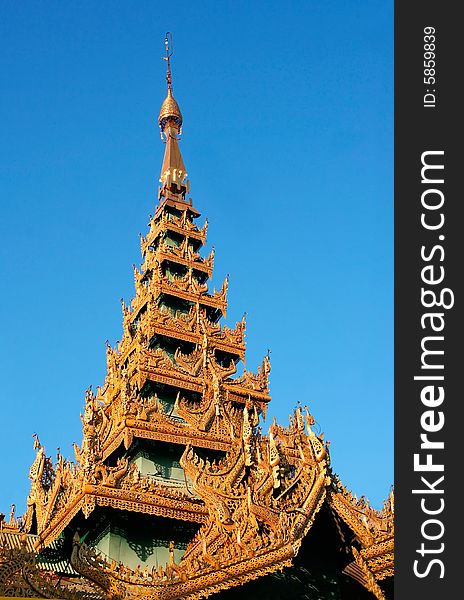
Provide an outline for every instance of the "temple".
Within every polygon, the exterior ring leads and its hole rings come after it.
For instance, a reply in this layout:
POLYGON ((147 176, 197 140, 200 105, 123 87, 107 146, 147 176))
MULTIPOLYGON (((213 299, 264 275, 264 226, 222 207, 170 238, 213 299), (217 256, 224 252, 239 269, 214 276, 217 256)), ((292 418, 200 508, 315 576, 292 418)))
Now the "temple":
POLYGON ((123 335, 116 347, 106 346, 107 372, 103 385, 86 393, 82 422, 82 444, 74 446, 73 462, 59 454, 53 462, 36 436, 36 457, 29 473, 31 487, 25 515, 19 520, 12 514, 8 523, 0 514, 0 595, 22 597, 111 599, 136 598, 156 599, 245 598, 382 600, 393 596, 393 491, 380 511, 348 492, 331 469, 328 445, 312 429, 314 420, 306 408, 297 408, 287 427, 272 422, 266 435, 261 430, 269 401, 270 356, 265 356, 256 373, 245 370, 245 320, 230 328, 221 323, 227 308, 227 278, 219 290, 210 290, 214 256, 200 253, 207 235, 207 221, 198 225, 200 214, 189 197, 189 181, 178 143, 184 121, 172 90, 170 36, 166 37, 167 95, 161 107, 158 122, 165 147, 160 176, 159 202, 145 237, 141 238, 142 267, 134 269, 135 294, 129 306, 122 302, 123 335))

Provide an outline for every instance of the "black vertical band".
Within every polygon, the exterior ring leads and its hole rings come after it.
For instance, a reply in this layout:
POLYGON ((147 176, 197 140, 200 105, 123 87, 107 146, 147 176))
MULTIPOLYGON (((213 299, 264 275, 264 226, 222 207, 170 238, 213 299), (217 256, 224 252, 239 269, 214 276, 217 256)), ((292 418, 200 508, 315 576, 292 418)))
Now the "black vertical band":
POLYGON ((460 376, 464 371, 463 285, 464 233, 464 203, 462 158, 463 108, 458 89, 462 87, 463 57, 463 26, 458 17, 456 3, 425 0, 397 1, 395 8, 395 442, 395 597, 401 600, 416 597, 421 600, 460 597, 462 570, 459 548, 463 529, 460 485, 463 469, 463 414, 464 394, 460 376))

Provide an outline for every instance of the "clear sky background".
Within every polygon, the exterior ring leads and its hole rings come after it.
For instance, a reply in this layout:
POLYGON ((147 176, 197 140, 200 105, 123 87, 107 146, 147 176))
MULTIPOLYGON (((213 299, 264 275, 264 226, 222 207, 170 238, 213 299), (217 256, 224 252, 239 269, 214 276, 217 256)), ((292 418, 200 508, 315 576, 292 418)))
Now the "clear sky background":
POLYGON ((147 232, 148 215, 154 212, 163 149, 156 120, 165 92, 164 34, 168 29, 174 33, 173 89, 184 116, 183 156, 189 175, 194 205, 209 219, 208 246, 216 245, 214 284, 218 287, 230 272, 228 324, 232 325, 247 311, 247 368, 254 370, 271 348, 271 403, 266 428, 274 414, 283 425, 298 401, 309 406, 319 429, 331 443, 332 467, 350 489, 380 507, 393 481, 393 5, 390 1, 277 2, 31 1, 2 0, 0 30, 2 143, 0 148, 1 370, 0 511, 8 513, 12 501, 22 514, 29 487, 28 470, 34 458, 32 434, 36 431, 51 456, 59 446, 64 456, 72 456, 71 442, 81 440, 80 414, 86 387, 102 385, 105 373, 105 339, 114 345, 122 330, 120 298, 131 299, 133 290, 132 263, 140 264, 139 232, 147 232))

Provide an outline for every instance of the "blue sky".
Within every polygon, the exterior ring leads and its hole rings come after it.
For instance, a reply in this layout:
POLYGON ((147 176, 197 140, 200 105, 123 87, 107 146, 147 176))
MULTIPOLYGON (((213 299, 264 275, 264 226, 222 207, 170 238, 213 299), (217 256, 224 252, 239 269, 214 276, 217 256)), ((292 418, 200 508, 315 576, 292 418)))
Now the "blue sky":
POLYGON ((271 349, 271 403, 266 427, 274 415, 284 424, 298 401, 308 406, 331 445, 332 466, 349 488, 380 506, 393 481, 393 7, 390 1, 278 2, 40 2, 3 1, 0 26, 2 86, 0 98, 3 142, 0 147, 2 330, 0 350, 2 429, 0 440, 0 510, 7 513, 13 501, 23 513, 29 485, 27 473, 34 456, 31 434, 38 433, 49 454, 72 455, 71 442, 81 440, 80 418, 85 388, 104 382, 106 338, 113 344, 121 337, 120 298, 131 299, 133 288, 132 264, 140 262, 138 233, 147 231, 148 215, 155 211, 157 182, 163 151, 156 120, 165 93, 163 41, 167 29, 174 33, 173 89, 184 116, 183 157, 188 170, 194 204, 209 219, 208 246, 216 245, 214 281, 216 287, 230 273, 228 323, 233 325, 247 311, 247 368, 256 369, 267 349, 271 349))

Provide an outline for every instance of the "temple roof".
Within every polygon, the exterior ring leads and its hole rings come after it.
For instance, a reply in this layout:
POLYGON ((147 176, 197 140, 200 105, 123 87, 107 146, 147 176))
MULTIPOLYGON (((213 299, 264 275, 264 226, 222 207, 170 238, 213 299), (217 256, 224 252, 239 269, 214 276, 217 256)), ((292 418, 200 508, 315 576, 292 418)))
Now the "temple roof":
MULTIPOLYGON (((245 367, 245 319, 232 329, 219 322, 226 312, 228 276, 219 291, 209 291, 214 252, 205 258, 199 252, 206 239, 206 224, 200 229, 194 220, 199 216, 188 193, 187 175, 178 144, 182 115, 172 93, 169 57, 172 53, 167 33, 166 50, 168 91, 158 119, 165 144, 158 209, 150 218, 148 235, 141 238, 142 268, 134 267, 135 295, 128 306, 123 300, 123 336, 113 349, 107 342, 107 374, 96 394, 88 387, 82 416, 82 446, 74 445, 75 461, 67 460, 58 452, 54 463, 34 434, 36 457, 29 471, 31 486, 25 515, 19 522, 11 511, 9 524, 0 522, 0 594, 12 595, 12 589, 39 589, 41 597, 92 600, 141 600, 188 598, 193 600, 243 585, 286 568, 306 567, 305 561, 326 555, 318 543, 327 527, 338 536, 329 538, 339 578, 348 576, 380 600, 385 600, 381 582, 393 576, 394 499, 392 494, 380 512, 348 491, 331 471, 328 443, 312 429, 315 419, 298 405, 286 428, 274 422, 266 436, 260 427, 269 399, 269 353, 255 374, 245 367), (107 531, 120 538, 120 519, 134 513, 128 546, 151 548, 135 569, 117 549, 100 543, 107 531), (160 519, 169 521, 169 542, 157 531, 150 534, 144 524, 159 524, 160 519), (324 510, 322 535, 307 537, 320 510, 324 510), (159 544, 169 562, 148 559, 159 544), (295 564, 303 543, 312 544, 312 553, 303 553, 295 564), (80 574, 79 579, 61 578, 61 574, 80 574), (75 581, 74 597, 66 586, 75 581), (238 363, 242 362, 244 371, 237 376, 238 363)), ((293 583, 300 583, 300 572, 295 569, 293 583)), ((319 569, 317 560, 310 568, 319 569)))

